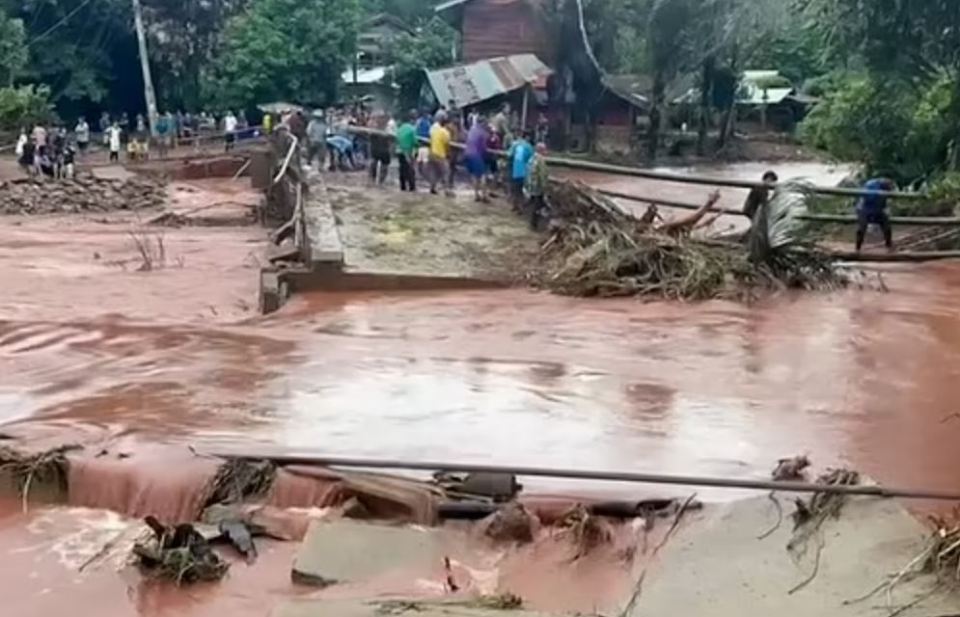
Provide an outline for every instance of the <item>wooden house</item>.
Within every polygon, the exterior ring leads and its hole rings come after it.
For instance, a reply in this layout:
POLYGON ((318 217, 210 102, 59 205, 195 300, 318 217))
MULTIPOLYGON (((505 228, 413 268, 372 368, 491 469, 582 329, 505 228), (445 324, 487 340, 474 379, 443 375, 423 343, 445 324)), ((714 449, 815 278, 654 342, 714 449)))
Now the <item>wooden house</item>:
POLYGON ((549 66, 554 65, 555 49, 538 0, 449 0, 435 7, 435 11, 446 18, 461 34, 461 44, 460 57, 463 62, 468 63, 494 58, 525 54, 533 54, 549 66))

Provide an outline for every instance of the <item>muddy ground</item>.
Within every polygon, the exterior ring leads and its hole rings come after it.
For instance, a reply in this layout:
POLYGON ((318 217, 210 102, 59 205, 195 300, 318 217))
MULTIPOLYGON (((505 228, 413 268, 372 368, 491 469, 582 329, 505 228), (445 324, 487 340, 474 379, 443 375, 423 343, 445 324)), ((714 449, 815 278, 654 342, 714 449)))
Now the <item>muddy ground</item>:
POLYGON ((506 282, 518 281, 518 266, 536 255, 541 237, 530 230, 501 194, 489 203, 476 203, 469 188, 461 186, 454 197, 434 196, 422 192, 413 194, 399 192, 393 187, 369 189, 360 175, 338 173, 327 178, 328 191, 340 229, 347 269, 359 271, 502 280, 506 282))

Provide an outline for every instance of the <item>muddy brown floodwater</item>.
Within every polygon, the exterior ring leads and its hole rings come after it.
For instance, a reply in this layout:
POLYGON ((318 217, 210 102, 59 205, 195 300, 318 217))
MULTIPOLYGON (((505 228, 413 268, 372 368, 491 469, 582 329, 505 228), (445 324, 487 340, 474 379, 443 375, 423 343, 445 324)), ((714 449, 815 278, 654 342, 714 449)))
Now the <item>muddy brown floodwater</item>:
POLYGON ((326 294, 299 297, 277 316, 239 327, 133 325, 107 319, 72 323, 17 319, 0 322, 0 413, 9 431, 51 439, 105 442, 118 438, 193 444, 197 448, 230 448, 249 451, 273 447, 365 456, 426 458, 747 477, 765 474, 775 458, 807 451, 818 464, 850 463, 887 483, 958 489, 960 421, 952 420, 958 384, 960 268, 928 265, 921 271, 888 271, 889 293, 857 291, 819 295, 783 296, 752 306, 720 302, 689 305, 618 300, 578 300, 520 290, 379 296, 326 294))
MULTIPOLYGON (((131 524, 106 508, 133 515, 153 511, 175 519, 193 510, 210 463, 186 451, 286 449, 333 454, 750 477, 766 476, 776 458, 807 452, 819 466, 850 464, 886 484, 960 490, 960 425, 956 405, 960 381, 960 265, 884 269, 888 293, 854 290, 829 294, 780 295, 751 306, 726 302, 691 304, 572 299, 519 289, 439 293, 303 294, 269 319, 252 316, 260 229, 239 227, 167 229, 168 249, 183 265, 145 273, 123 265, 131 258, 130 221, 53 218, 0 221, 0 275, 6 288, 0 302, 0 433, 28 438, 34 448, 77 442, 116 456, 133 455, 124 469, 91 461, 72 469, 71 506, 20 513, 20 502, 0 502, 0 589, 10 614, 38 617, 97 602, 99 615, 262 615, 291 592, 288 578, 294 543, 265 545, 260 569, 237 565, 222 587, 178 592, 154 588, 104 567, 80 576, 78 560, 131 524)), ((658 489, 536 480, 525 483, 535 491, 645 494, 658 489)), ((196 183, 179 197, 182 210, 193 210, 224 187, 196 183)), ((623 191, 659 191, 649 183, 594 177, 590 181, 623 191)), ((232 221, 251 202, 230 194, 227 218, 232 221)), ((696 202, 708 191, 695 187, 670 196, 696 202)), ((734 177, 757 177, 766 166, 738 167, 734 177)), ((735 496, 728 492, 700 492, 705 499, 735 496)), ((723 191, 731 206, 743 195, 723 191)))

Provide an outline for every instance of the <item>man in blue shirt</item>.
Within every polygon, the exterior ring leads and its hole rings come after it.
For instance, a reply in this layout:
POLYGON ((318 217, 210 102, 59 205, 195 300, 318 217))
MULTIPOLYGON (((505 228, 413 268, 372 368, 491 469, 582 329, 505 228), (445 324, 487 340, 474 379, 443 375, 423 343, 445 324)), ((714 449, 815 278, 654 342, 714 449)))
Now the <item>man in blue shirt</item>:
POLYGON ((893 249, 891 224, 886 210, 888 197, 884 193, 895 190, 895 186, 892 180, 885 178, 875 178, 866 182, 863 188, 867 193, 858 200, 856 208, 858 223, 856 234, 856 251, 860 253, 869 224, 878 225, 882 231, 886 247, 889 252, 893 249))
POLYGON ((534 154, 534 150, 530 140, 532 136, 530 131, 525 131, 522 136, 513 142, 508 154, 511 170, 511 184, 514 210, 520 212, 524 201, 523 189, 527 176, 528 165, 534 154))
POLYGON ((416 153, 417 172, 420 177, 427 177, 430 154, 429 146, 425 143, 430 141, 430 131, 433 124, 433 119, 430 113, 424 109, 420 113, 415 125, 416 135, 418 142, 417 155, 416 153))

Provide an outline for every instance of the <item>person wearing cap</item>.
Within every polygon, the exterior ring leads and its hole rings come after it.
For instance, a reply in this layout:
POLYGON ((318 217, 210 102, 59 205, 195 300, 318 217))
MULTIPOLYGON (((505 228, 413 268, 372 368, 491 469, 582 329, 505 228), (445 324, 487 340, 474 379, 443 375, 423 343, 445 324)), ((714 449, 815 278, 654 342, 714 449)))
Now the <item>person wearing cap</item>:
POLYGON ((857 253, 861 251, 869 225, 873 224, 881 229, 887 251, 893 252, 892 230, 889 216, 887 210, 888 193, 894 191, 896 187, 892 179, 880 177, 868 180, 863 187, 865 194, 857 201, 856 210, 858 221, 855 240, 857 253))
POLYGON ((327 124, 324 110, 318 109, 312 113, 311 119, 307 127, 307 165, 311 166, 315 157, 318 161, 318 168, 323 171, 327 147, 327 124))

